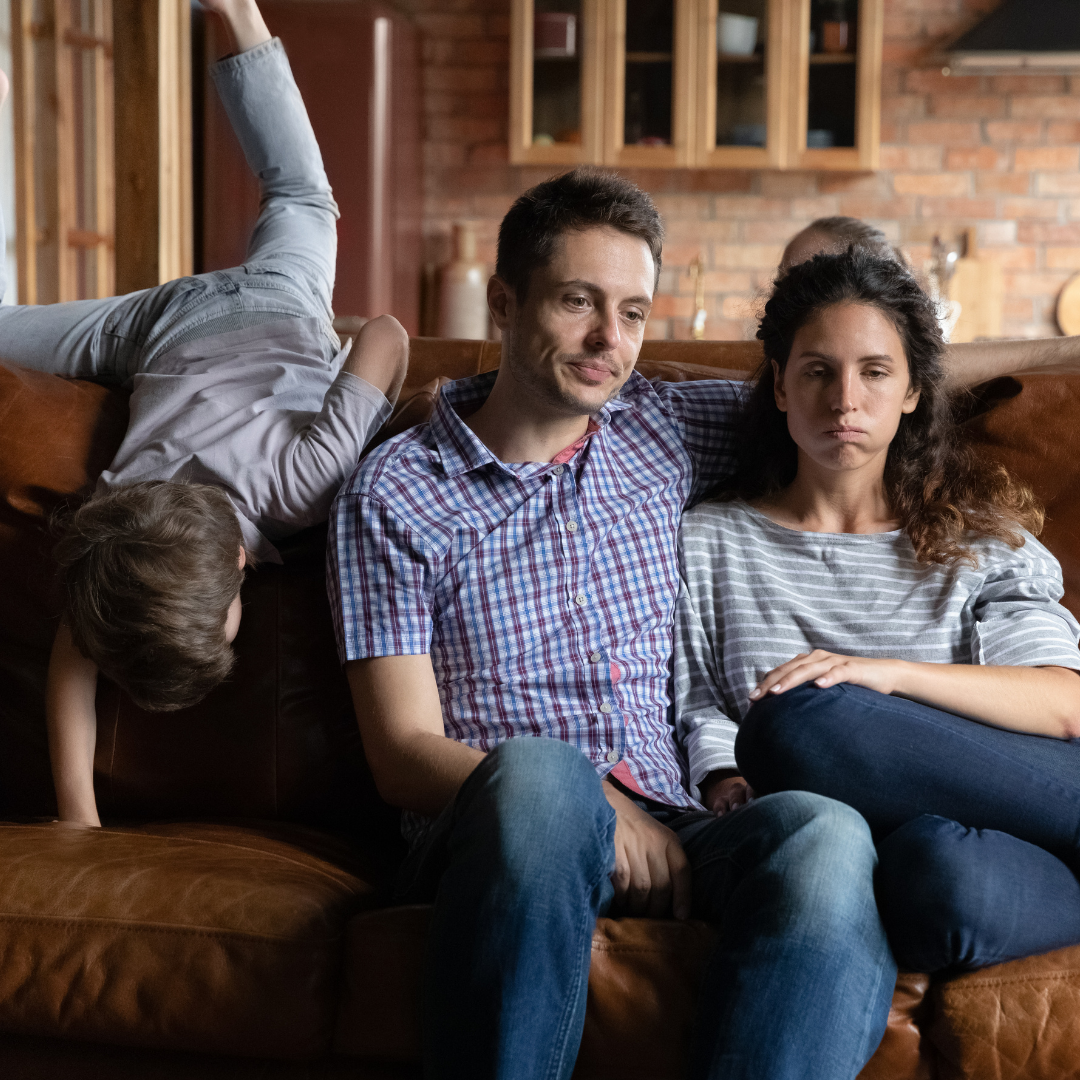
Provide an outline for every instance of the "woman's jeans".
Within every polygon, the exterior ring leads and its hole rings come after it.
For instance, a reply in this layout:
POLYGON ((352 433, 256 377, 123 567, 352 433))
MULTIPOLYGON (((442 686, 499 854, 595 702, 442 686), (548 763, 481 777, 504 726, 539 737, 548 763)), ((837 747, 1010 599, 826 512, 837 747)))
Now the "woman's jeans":
POLYGON ((735 747, 739 768, 757 793, 805 790, 847 803, 866 819, 878 844, 877 890, 882 917, 900 967, 922 971, 975 968, 1080 943, 1080 888, 1074 871, 1080 869, 1080 740, 1067 741, 1017 733, 982 724, 912 701, 841 683, 833 688, 799 687, 754 704, 741 726, 735 747))
MULTIPOLYGON (((612 909, 615 816, 593 766, 576 748, 553 738, 516 738, 489 753, 410 855, 402 871, 402 900, 435 903, 429 939, 422 1014, 426 1078, 570 1078, 584 1023, 592 935, 596 919, 612 909)), ((798 791, 765 798, 721 818, 648 804, 654 816, 676 832, 692 864, 694 916, 713 921, 721 934, 701 987, 689 1075, 697 1080, 767 1080, 786 1078, 853 1080, 875 1049, 885 1029, 896 973, 874 901, 872 877, 876 856, 866 822, 846 806, 798 791)))

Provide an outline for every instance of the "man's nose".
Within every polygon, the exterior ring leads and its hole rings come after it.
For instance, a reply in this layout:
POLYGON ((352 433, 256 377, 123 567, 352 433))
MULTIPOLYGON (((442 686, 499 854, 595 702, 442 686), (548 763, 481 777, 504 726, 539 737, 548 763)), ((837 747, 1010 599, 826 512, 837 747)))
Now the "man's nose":
POLYGON ((611 351, 619 344, 621 337, 617 310, 613 307, 606 307, 598 306, 595 310, 595 317, 586 339, 586 345, 599 351, 611 351))

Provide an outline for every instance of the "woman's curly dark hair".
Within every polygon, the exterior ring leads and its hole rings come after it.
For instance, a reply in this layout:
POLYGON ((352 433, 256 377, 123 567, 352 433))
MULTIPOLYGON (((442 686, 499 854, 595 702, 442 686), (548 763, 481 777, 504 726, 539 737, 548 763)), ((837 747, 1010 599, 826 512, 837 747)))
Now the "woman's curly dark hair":
POLYGON ((839 303, 872 305, 894 325, 904 346, 912 388, 921 391, 915 411, 901 417, 898 430, 888 450, 884 475, 885 493, 893 512, 911 539, 919 561, 944 564, 963 561, 978 565, 969 543, 972 536, 996 537, 1017 548, 1024 542, 1019 526, 1038 534, 1044 516, 1030 489, 1014 480, 1002 466, 982 461, 960 438, 943 385, 943 343, 933 304, 906 268, 854 245, 841 254, 821 254, 791 268, 777 280, 756 334, 764 346, 765 360, 747 397, 738 444, 736 473, 727 495, 750 500, 782 490, 796 478, 798 449, 787 428, 787 418, 775 404, 772 360, 783 372, 796 334, 816 314, 839 303))

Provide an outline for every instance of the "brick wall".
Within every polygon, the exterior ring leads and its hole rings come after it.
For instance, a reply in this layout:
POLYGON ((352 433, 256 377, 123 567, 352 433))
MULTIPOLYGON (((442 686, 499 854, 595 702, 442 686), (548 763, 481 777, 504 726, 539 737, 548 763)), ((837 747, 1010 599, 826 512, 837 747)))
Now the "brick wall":
MULTIPOLYGON (((934 232, 976 225, 981 254, 1003 264, 1006 289, 1004 332, 1011 337, 1056 335, 1053 308, 1059 288, 1080 266, 1080 74, 946 76, 930 55, 935 44, 970 24, 997 0, 886 0, 881 171, 873 174, 690 170, 632 170, 627 173, 655 196, 668 228, 664 270, 649 329, 650 337, 686 337, 693 300, 688 265, 699 252, 705 261, 709 338, 742 338, 752 333, 752 315, 788 237, 815 217, 844 213, 873 221, 906 250, 916 267, 924 264, 934 232)), ((482 257, 493 262, 497 223, 515 196, 555 170, 509 166, 507 156, 509 0, 400 0, 399 6, 415 15, 423 33, 426 178, 425 231, 428 260, 445 260, 451 221, 468 217, 478 222, 482 257)))

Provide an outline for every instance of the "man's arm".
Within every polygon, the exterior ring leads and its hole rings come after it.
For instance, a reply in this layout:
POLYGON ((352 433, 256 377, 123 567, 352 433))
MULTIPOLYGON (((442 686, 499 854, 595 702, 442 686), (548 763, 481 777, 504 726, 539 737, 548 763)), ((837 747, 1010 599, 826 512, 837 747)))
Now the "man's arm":
POLYGON ((951 390, 967 388, 1007 375, 1080 374, 1080 336, 1027 340, 1021 339, 949 344, 945 352, 946 385, 951 390))
POLYGON ((451 801, 464 781, 484 757, 482 752, 445 736, 441 704, 429 654, 378 657, 347 662, 345 668, 367 759, 381 797, 391 805, 431 815, 437 814, 451 801))
POLYGON ((58 630, 51 655, 47 681, 46 712, 51 764, 60 820, 100 827, 93 786, 93 765, 96 742, 96 710, 95 701, 98 671, 97 666, 81 654, 74 644, 66 622, 62 622, 58 630))

